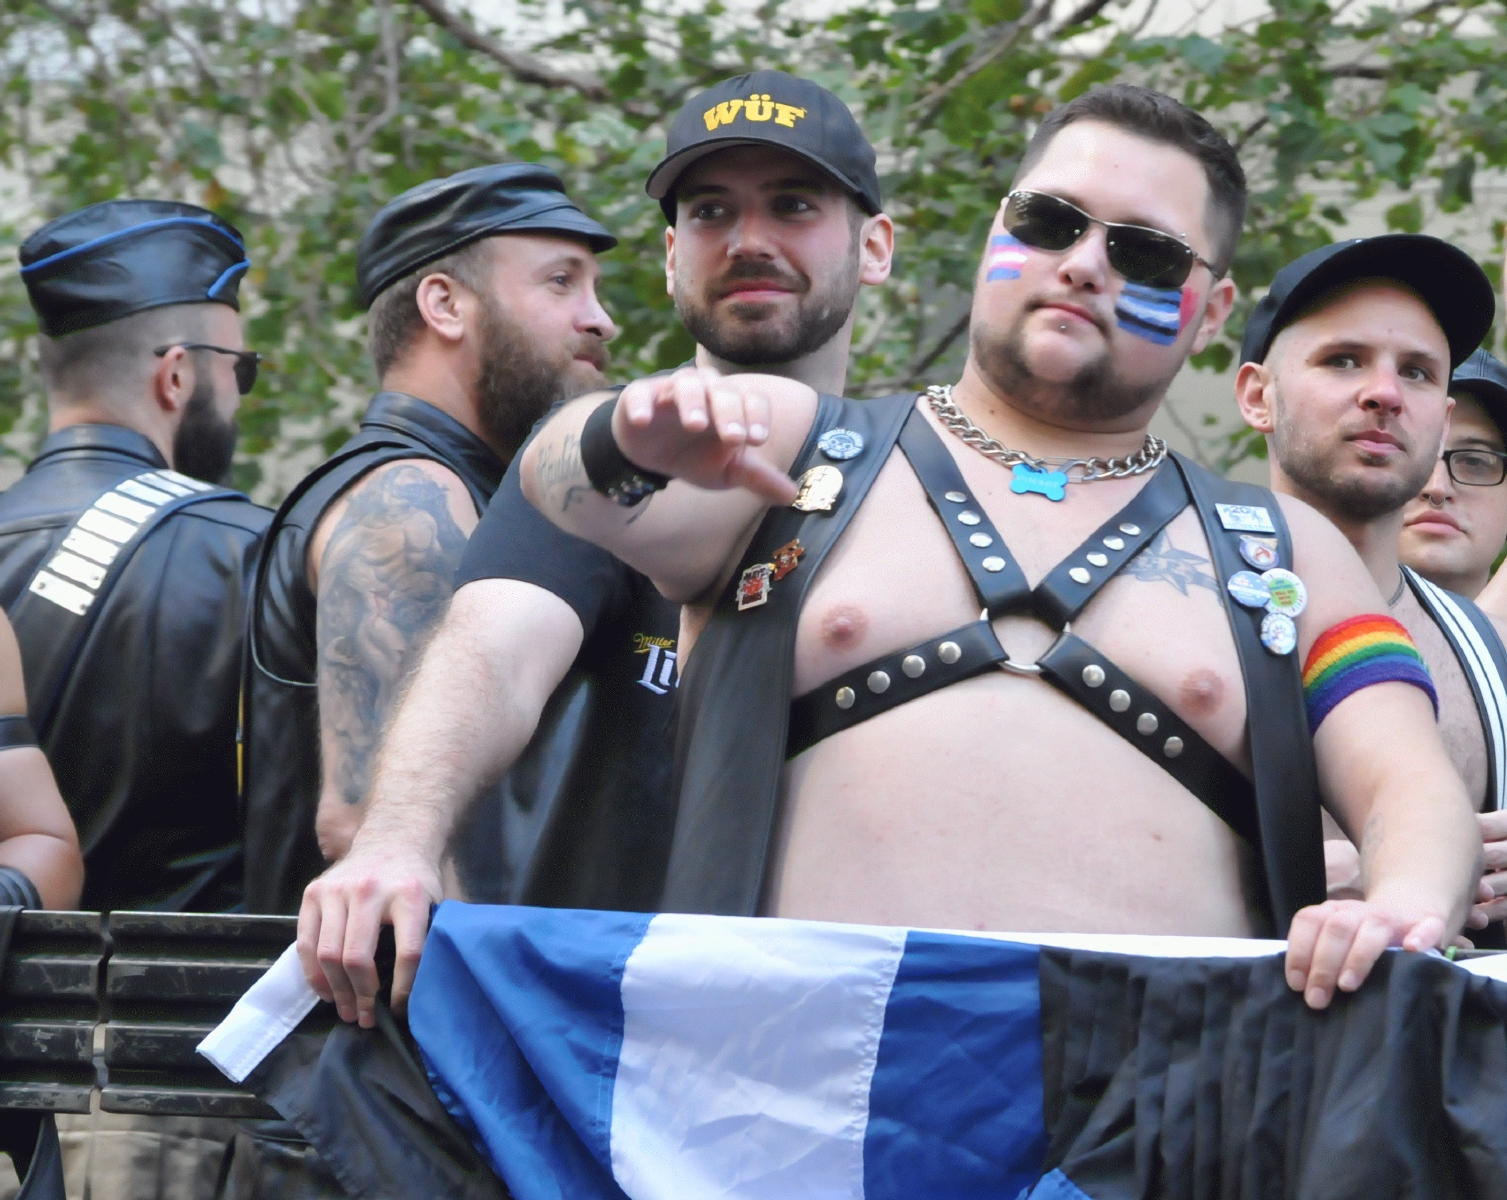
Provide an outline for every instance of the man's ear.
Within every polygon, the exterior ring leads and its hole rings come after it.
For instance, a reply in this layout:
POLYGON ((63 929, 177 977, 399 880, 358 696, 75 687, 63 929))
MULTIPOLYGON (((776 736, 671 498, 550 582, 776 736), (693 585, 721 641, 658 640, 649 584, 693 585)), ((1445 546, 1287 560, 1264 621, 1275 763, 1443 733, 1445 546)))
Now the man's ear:
POLYGON ((196 380, 195 364, 187 351, 181 346, 173 346, 162 355, 152 376, 152 388, 153 398, 160 411, 166 415, 177 415, 187 404, 194 391, 196 380))
POLYGON ((1246 362, 1240 366, 1235 382, 1235 397, 1242 416, 1248 426, 1258 432, 1270 435, 1274 430, 1274 413, 1275 387, 1272 373, 1264 363, 1246 362))
POLYGON ((1198 353, 1208 346, 1219 332, 1230 315, 1235 297, 1235 284, 1227 276, 1215 282, 1208 295, 1201 320, 1189 353, 1198 353))
POLYGON ((415 295, 415 303, 426 325, 438 336, 447 342, 458 343, 464 338, 466 326, 466 307, 475 302, 475 298, 451 276, 443 273, 427 274, 419 283, 415 295))
POLYGON ((881 285, 888 279, 891 271, 895 237, 893 221, 888 215, 881 213, 866 219, 861 231, 861 255, 860 278, 862 283, 870 285, 881 285))
POLYGON ((665 267, 667 295, 673 298, 675 293, 674 279, 675 275, 675 231, 673 227, 667 227, 665 233, 665 244, 666 250, 665 267))
POLYGON ((1456 406, 1456 399, 1452 396, 1447 395, 1446 404, 1445 419, 1442 430, 1438 454, 1442 457, 1449 439, 1452 414, 1456 406))

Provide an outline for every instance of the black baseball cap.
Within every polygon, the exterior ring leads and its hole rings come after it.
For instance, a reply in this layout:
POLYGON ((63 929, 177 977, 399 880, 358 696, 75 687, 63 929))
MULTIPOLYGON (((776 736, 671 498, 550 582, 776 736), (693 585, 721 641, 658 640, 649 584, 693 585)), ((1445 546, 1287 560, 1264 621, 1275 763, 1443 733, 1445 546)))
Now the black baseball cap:
POLYGON ((127 199, 101 202, 55 218, 28 237, 19 248, 20 273, 43 334, 54 338, 114 321, 152 308, 184 303, 218 302, 239 310, 238 287, 249 265, 242 237, 236 228, 203 207, 171 201, 127 199))
POLYGON ((380 210, 363 235, 357 247, 357 278, 363 308, 369 308, 379 293, 403 277, 482 238, 505 234, 556 233, 583 241, 596 253, 615 247, 617 239, 567 198, 562 180, 544 167, 530 163, 505 163, 474 168, 418 185, 399 195, 380 210))
POLYGON ((883 208, 874 151, 848 107, 834 94, 812 82, 775 70, 761 70, 732 77, 687 101, 675 117, 667 134, 666 155, 647 177, 646 192, 659 201, 670 225, 675 223, 674 186, 680 175, 696 160, 721 149, 746 144, 774 146, 800 156, 827 172, 850 191, 866 214, 875 215, 883 208))
POLYGON ((1462 392, 1470 395, 1480 403, 1503 435, 1507 439, 1507 367, 1483 348, 1472 353, 1453 373, 1449 389, 1451 394, 1462 392))
POLYGON ((1459 366, 1478 348, 1491 327, 1495 311, 1495 296, 1487 275, 1470 255, 1442 239, 1420 234, 1389 234, 1331 244, 1305 254, 1278 272, 1267 295, 1258 302, 1247 324, 1242 341, 1241 362, 1264 362, 1276 335, 1299 316, 1311 302, 1334 287, 1366 278, 1392 279, 1413 289, 1431 310, 1448 340, 1452 368, 1459 366))

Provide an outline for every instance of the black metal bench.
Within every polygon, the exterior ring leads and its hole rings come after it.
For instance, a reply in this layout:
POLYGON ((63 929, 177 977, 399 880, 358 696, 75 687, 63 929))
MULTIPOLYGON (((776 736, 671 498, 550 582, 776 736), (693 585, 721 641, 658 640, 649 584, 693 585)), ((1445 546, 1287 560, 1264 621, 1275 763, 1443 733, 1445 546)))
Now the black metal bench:
MULTIPOLYGON (((276 1117, 274 1110, 231 1083, 195 1052, 195 1047, 296 937, 296 917, 144 913, 24 912, 17 918, 0 982, 0 1108, 86 1113, 97 1088, 101 1110, 118 1113, 235 1117, 276 1117)), ((331 1005, 319 1005, 301 1028, 328 1030, 336 1021, 331 1005)))

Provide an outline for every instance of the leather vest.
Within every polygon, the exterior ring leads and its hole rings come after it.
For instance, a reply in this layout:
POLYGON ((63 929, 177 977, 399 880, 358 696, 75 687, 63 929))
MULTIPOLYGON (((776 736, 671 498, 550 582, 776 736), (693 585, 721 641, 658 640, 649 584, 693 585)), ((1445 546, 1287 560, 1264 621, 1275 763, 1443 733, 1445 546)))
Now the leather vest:
POLYGON ((308 544, 327 509, 364 475, 388 462, 423 458, 442 464, 462 479, 480 515, 500 481, 506 465, 475 435, 434 406, 402 393, 382 392, 372 399, 356 435, 298 485, 275 515, 257 567, 247 652, 243 726, 245 777, 242 799, 246 854, 246 909, 261 913, 297 913, 303 889, 325 866, 314 833, 321 785, 319 718, 317 693, 316 598, 306 574, 308 544))
POLYGON ((147 437, 122 427, 87 423, 49 435, 24 477, 0 497, 0 602, 11 616, 22 653, 30 708, 37 719, 39 738, 78 830, 87 868, 82 903, 87 909, 217 910, 239 899, 236 797, 236 713, 248 569, 271 514, 242 495, 175 477, 147 437), (39 578, 85 602, 70 611, 47 599, 33 585, 39 578), (87 533, 90 512, 106 536, 87 533), (128 523, 112 526, 111 504, 128 523), (62 579, 70 570, 81 583, 62 579))
MULTIPOLYGON (((831 464, 845 476, 840 499, 832 513, 774 509, 767 514, 683 668, 676 740, 677 823, 662 909, 750 916, 759 910, 777 813, 790 714, 796 627, 808 587, 890 455, 915 405, 914 393, 865 402, 821 396, 811 431, 791 470, 792 477, 826 461, 818 452, 818 437, 837 427, 861 434, 866 450, 851 460, 831 464), (779 585, 755 612, 738 611, 738 585, 745 569, 774 560, 776 550, 798 537, 806 551, 799 570, 779 585)), ((1317 776, 1296 655, 1273 656, 1260 645, 1260 618, 1222 593, 1245 682, 1256 801, 1254 848, 1264 866, 1263 906, 1281 930, 1299 908, 1324 899, 1324 876, 1317 776)), ((1273 521, 1280 555, 1291 562, 1290 541, 1275 498, 1265 489, 1220 479, 1178 455, 1173 458, 1204 527, 1216 575, 1223 580, 1243 568, 1236 536, 1226 529, 1215 505, 1263 507, 1273 521)))

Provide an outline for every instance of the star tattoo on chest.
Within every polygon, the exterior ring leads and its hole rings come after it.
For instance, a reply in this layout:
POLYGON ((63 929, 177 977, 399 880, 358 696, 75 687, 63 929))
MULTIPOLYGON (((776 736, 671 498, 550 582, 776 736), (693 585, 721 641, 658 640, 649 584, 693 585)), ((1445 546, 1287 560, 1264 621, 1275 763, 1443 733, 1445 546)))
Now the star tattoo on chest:
POLYGON ((1190 586, 1207 588, 1218 594, 1220 590, 1218 581, 1209 568, 1209 560, 1197 554, 1179 549, 1173 545, 1167 532, 1163 530, 1156 536, 1155 540, 1131 561, 1124 570, 1125 576, 1144 582, 1166 582, 1177 588, 1182 595, 1188 596, 1190 586))

